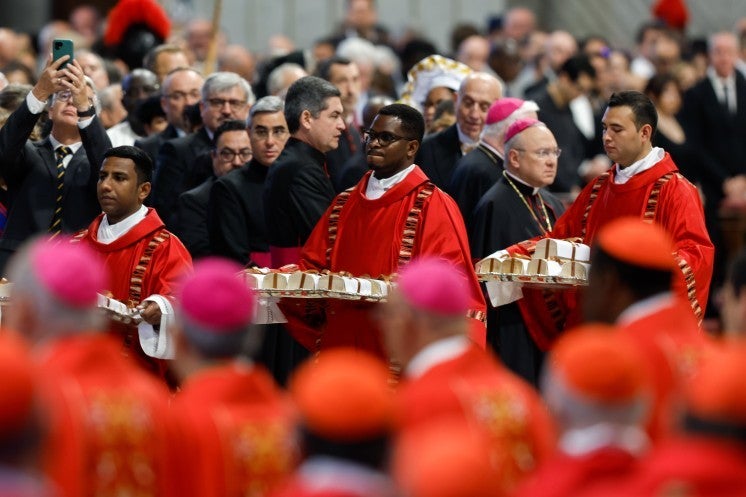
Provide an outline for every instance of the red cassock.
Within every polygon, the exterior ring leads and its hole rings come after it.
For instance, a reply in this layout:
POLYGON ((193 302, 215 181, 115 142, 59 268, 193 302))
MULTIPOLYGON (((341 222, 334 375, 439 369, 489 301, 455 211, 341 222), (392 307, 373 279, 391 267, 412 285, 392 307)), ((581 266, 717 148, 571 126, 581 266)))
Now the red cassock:
MULTIPOLYGON (((114 242, 107 244, 100 243, 97 238, 98 229, 103 219, 104 214, 99 215, 87 229, 76 234, 73 240, 86 243, 102 255, 108 271, 111 297, 135 307, 144 299, 154 294, 169 296, 173 294, 181 277, 192 268, 191 256, 181 242, 172 234, 165 230, 165 226, 154 209, 149 208, 146 217, 134 227, 114 242)), ((124 336, 125 346, 135 352, 135 357, 151 369, 163 369, 162 364, 156 364, 154 359, 147 357, 140 346, 136 328, 112 323, 112 329, 118 334, 124 336)))
POLYGON ((121 344, 109 334, 82 334, 58 338, 44 346, 37 356, 38 360, 44 410, 49 422, 49 433, 43 449, 45 471, 59 488, 62 497, 73 497, 103 495, 162 496, 176 495, 173 490, 178 474, 172 461, 175 433, 168 409, 169 392, 160 382, 141 370, 121 353, 121 344))
POLYGON ((190 377, 176 395, 172 406, 175 416, 180 417, 180 427, 183 431, 180 463, 184 493, 206 497, 244 497, 263 496, 272 490, 290 474, 297 462, 298 452, 293 433, 293 411, 289 401, 267 372, 261 367, 236 362, 209 368, 190 377))
POLYGON ((682 388, 696 372, 712 345, 705 335, 699 328, 695 317, 691 312, 687 302, 680 298, 674 297, 644 310, 629 319, 618 323, 620 332, 629 337, 642 356, 651 376, 654 396, 651 415, 646 428, 651 438, 656 440, 671 433, 674 417, 671 408, 677 405, 681 398, 682 388))
POLYGON ((504 490, 510 491, 528 475, 554 450, 555 434, 548 412, 535 391, 527 384, 504 367, 486 351, 470 346, 466 351, 455 358, 437 364, 418 377, 404 381, 399 392, 399 419, 403 429, 420 425, 442 417, 462 417, 485 431, 486 436, 494 443, 496 463, 502 469, 504 490))
MULTIPOLYGON (((714 249, 705 226, 702 205, 696 188, 678 173, 677 168, 667 152, 662 160, 649 169, 634 176, 624 184, 614 184, 615 167, 589 183, 570 207, 557 221, 555 227, 546 237, 561 239, 580 237, 583 243, 591 245, 598 231, 610 221, 625 216, 633 216, 661 225, 673 238, 676 249, 675 256, 681 271, 674 284, 675 291, 688 301, 696 317, 701 320, 707 300, 713 265, 714 249)), ((524 288, 524 298, 518 301, 530 332, 538 345, 545 350, 549 348, 559 332, 580 321, 576 291, 550 292, 524 288)), ((510 253, 532 254, 538 237, 507 248, 510 253)))
MULTIPOLYGON (((375 278, 392 275, 411 260, 424 256, 436 256, 448 261, 467 275, 470 297, 471 339, 484 348, 486 338, 485 317, 485 302, 471 262, 468 242, 463 220, 456 204, 447 194, 433 186, 419 167, 415 167, 403 180, 378 199, 372 200, 364 196, 370 172, 353 188, 339 195, 316 226, 302 250, 300 266, 304 269, 327 270, 335 272, 347 272, 355 276, 369 276, 375 278)), ((314 326, 309 324, 309 315, 305 303, 283 304, 293 336, 309 350, 338 346, 352 346, 364 349, 385 358, 379 329, 372 312, 377 304, 330 300, 325 313, 325 323, 314 326)))
POLYGON ((653 449, 649 456, 640 462, 639 470, 623 485, 607 486, 587 495, 596 497, 629 496, 649 497, 658 496, 736 497, 746 497, 746 450, 742 442, 730 441, 721 439, 692 436, 668 440, 653 449))
POLYGON ((559 453, 549 459, 518 488, 514 495, 524 497, 573 497, 580 496, 599 488, 613 488, 617 485, 626 483, 639 466, 639 459, 628 451, 615 447, 603 447, 588 453, 578 456, 559 453))

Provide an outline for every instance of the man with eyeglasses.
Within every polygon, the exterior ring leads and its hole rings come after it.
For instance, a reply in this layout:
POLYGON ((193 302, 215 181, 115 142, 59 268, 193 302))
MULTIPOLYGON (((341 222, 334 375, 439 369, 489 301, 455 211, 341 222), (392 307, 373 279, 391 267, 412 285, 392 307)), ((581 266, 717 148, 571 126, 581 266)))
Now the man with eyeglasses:
MULTIPOLYGON (((537 240, 546 237, 557 239, 578 239, 586 245, 592 245, 599 231, 607 224, 620 217, 633 216, 662 226, 672 237, 675 249, 674 256, 680 271, 674 276, 673 291, 675 296, 688 304, 697 320, 701 322, 707 301, 713 266, 714 248, 706 230, 702 205, 697 189, 682 176, 668 153, 651 143, 659 120, 654 105, 646 95, 636 91, 624 91, 612 94, 602 120, 606 154, 614 164, 608 171, 595 179, 584 188, 575 201, 545 234, 512 245, 491 255, 498 259, 518 254, 527 255, 533 253, 537 240)), ((562 330, 581 321, 577 290, 548 291, 523 288, 521 303, 530 310, 523 314, 533 339, 542 350, 549 350, 562 330)), ((521 298, 520 294, 501 292, 500 283, 487 283, 493 305, 502 305, 521 298)))
POLYGON ((135 146, 145 151, 151 158, 155 162, 159 148, 167 141, 176 138, 186 136, 186 124, 183 116, 185 107, 199 102, 204 79, 200 73, 193 69, 185 67, 176 69, 167 75, 163 82, 160 100, 161 106, 165 112, 168 125, 164 131, 135 141, 135 146))
POLYGON ((187 248, 194 260, 212 254, 208 225, 208 204, 215 181, 230 172, 241 167, 252 159, 252 150, 245 122, 241 120, 230 120, 221 124, 215 132, 215 143, 211 154, 213 175, 198 186, 181 194, 178 200, 178 212, 175 232, 187 248))
MULTIPOLYGON (((501 173, 498 180, 479 200, 473 212, 472 224, 468 227, 472 258, 478 260, 500 249, 529 238, 541 235, 551 230, 557 219, 565 211, 561 201, 545 189, 555 180, 558 158, 561 152, 552 132, 539 120, 524 117, 513 122, 506 130, 504 136, 505 169, 501 173)), ((544 354, 536 345, 527 329, 522 313, 528 310, 515 302, 487 310, 487 332, 488 342, 495 353, 507 367, 533 385, 538 385, 539 376, 543 363, 544 354)))
POLYGON ((180 194, 197 186, 213 175, 210 153, 215 132, 222 123, 229 120, 239 120, 246 121, 251 106, 255 99, 253 92, 248 82, 237 74, 229 72, 215 72, 206 79, 203 86, 199 106, 203 127, 192 134, 166 141, 158 151, 153 189, 152 204, 166 224, 169 229, 175 229, 178 198, 180 194))
MULTIPOLYGON (((381 109, 370 128, 364 131, 364 140, 370 172, 353 188, 338 195, 317 225, 302 250, 300 266, 304 269, 327 270, 334 272, 348 272, 354 276, 391 277, 416 258, 428 256, 444 260, 464 273, 463 289, 468 295, 466 299, 470 337, 478 346, 485 347, 485 302, 472 265, 465 228, 457 206, 453 200, 429 180, 414 160, 424 134, 424 120, 419 111, 405 104, 392 104, 381 109)), ((402 358, 390 357, 384 350, 380 328, 373 315, 374 303, 328 300, 325 313, 317 314, 307 312, 300 316, 291 309, 285 315, 296 339, 312 352, 339 346, 349 346, 365 350, 393 363, 402 358)))
POLYGON ((110 145, 106 132, 96 115, 97 102, 92 82, 85 76, 79 63, 66 56, 54 62, 49 61, 36 84, 21 106, 9 116, 7 123, 0 129, 0 173, 7 185, 10 208, 4 233, 0 243, 0 273, 4 273, 7 258, 28 238, 43 233, 55 234, 73 232, 87 226, 101 210, 96 197, 96 184, 103 155, 110 145), (41 113, 47 105, 52 128, 49 136, 37 143, 28 140, 41 113), (64 69, 59 68, 65 61, 70 62, 64 69))
POLYGON ((262 195, 268 172, 281 153, 289 136, 284 113, 284 102, 277 96, 267 96, 258 100, 250 112, 248 134, 253 156, 248 164, 217 179, 211 191, 208 208, 208 219, 209 239, 213 253, 236 261, 244 266, 270 267, 272 263, 269 253, 269 243, 265 221, 262 195))

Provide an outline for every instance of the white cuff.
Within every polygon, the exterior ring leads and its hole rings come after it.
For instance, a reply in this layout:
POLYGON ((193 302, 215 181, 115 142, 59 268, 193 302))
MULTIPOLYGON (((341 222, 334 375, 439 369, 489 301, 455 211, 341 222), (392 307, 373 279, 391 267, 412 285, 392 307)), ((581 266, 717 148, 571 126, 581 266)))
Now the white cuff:
POLYGON ((39 114, 43 111, 46 106, 47 101, 41 101, 33 95, 33 91, 29 91, 26 98, 26 102, 30 112, 33 114, 39 114))
POLYGON ((275 297, 262 297, 257 299, 255 309, 255 316, 251 324, 263 324, 284 323, 288 322, 286 318, 278 307, 279 298, 275 297))
POLYGON ((173 325, 174 319, 174 312, 172 304, 166 297, 157 294, 149 296, 142 302, 155 302, 158 306, 161 312, 161 319, 158 331, 151 325, 143 321, 138 326, 138 331, 140 343, 143 350, 148 356, 159 359, 173 359, 175 355, 169 327, 173 325))
POLYGON ((77 124, 79 129, 84 129, 88 127, 92 121, 93 120, 93 116, 90 117, 82 119, 80 119, 77 124))
POLYGON ((487 290, 492 306, 496 307, 508 304, 523 298, 522 288, 520 283, 512 282, 488 281, 486 285, 487 290))

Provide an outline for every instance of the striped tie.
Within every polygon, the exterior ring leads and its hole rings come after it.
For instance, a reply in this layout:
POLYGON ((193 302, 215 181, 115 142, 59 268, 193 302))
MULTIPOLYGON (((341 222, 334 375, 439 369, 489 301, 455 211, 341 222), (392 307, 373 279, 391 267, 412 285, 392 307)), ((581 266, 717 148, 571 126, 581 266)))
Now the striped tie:
POLYGON ((57 186, 55 208, 49 230, 52 236, 59 234, 62 228, 62 207, 65 169, 64 164, 64 158, 73 152, 68 147, 64 146, 60 146, 55 150, 57 177, 57 186))

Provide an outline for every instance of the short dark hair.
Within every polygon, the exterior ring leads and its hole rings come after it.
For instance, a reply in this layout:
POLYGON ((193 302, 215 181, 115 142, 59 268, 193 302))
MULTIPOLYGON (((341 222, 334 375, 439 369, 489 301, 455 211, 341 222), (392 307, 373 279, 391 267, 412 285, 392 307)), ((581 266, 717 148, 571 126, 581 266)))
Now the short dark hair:
POLYGON ((104 153, 103 159, 114 157, 128 159, 132 160, 134 163, 138 181, 138 185, 147 182, 152 182, 153 168, 153 163, 149 155, 141 149, 133 146, 126 145, 111 148, 104 153))
POLYGON ((573 82, 577 82, 579 78, 582 74, 586 74, 592 78, 596 78, 596 72, 587 55, 581 54, 569 58, 561 65, 558 71, 558 74, 565 74, 573 82))
POLYGON ((319 62, 315 71, 314 75, 328 81, 330 80, 330 75, 331 69, 333 65, 342 65, 346 66, 352 64, 352 60, 348 58, 343 57, 335 55, 329 58, 323 60, 319 62))
POLYGON ((402 129, 408 138, 415 139, 421 143, 424 135, 425 124, 423 116, 417 109, 405 104, 396 103, 384 107, 378 111, 378 115, 385 115, 395 117, 400 120, 402 129))
POLYGON ((634 115, 636 129, 639 130, 644 125, 649 124, 652 128, 651 136, 655 135, 657 128, 657 123, 658 119, 657 112, 650 98, 638 91, 631 90, 613 93, 609 99, 608 106, 610 108, 624 106, 629 106, 634 115))
POLYGON ((303 112, 307 110, 314 118, 318 117, 320 113, 328 107, 327 99, 333 97, 340 97, 341 93, 336 87, 327 81, 315 76, 306 76, 294 82, 288 89, 285 99, 285 108, 284 112, 290 134, 297 132, 300 127, 300 117, 303 112))
POLYGON ((666 73, 658 73, 649 79, 643 92, 649 97, 652 96, 656 98, 659 98, 669 83, 674 83, 680 92, 680 87, 677 79, 672 74, 666 73))
MULTIPOLYGON (((247 126, 245 121, 241 120, 228 120, 220 124, 214 133, 212 147, 216 148, 220 137, 223 133, 233 131, 247 131, 247 126)), ((248 131, 247 134, 248 137, 248 131)))
POLYGON ((159 94, 154 94, 139 102, 135 109, 135 114, 137 118, 141 123, 150 125, 156 117, 167 117, 162 107, 160 101, 161 98, 159 94))
POLYGON ((637 301, 661 293, 671 291, 673 279, 672 271, 645 268, 626 263, 615 258, 603 250, 600 246, 595 246, 592 260, 593 270, 601 272, 614 271, 622 285, 630 290, 637 301))

